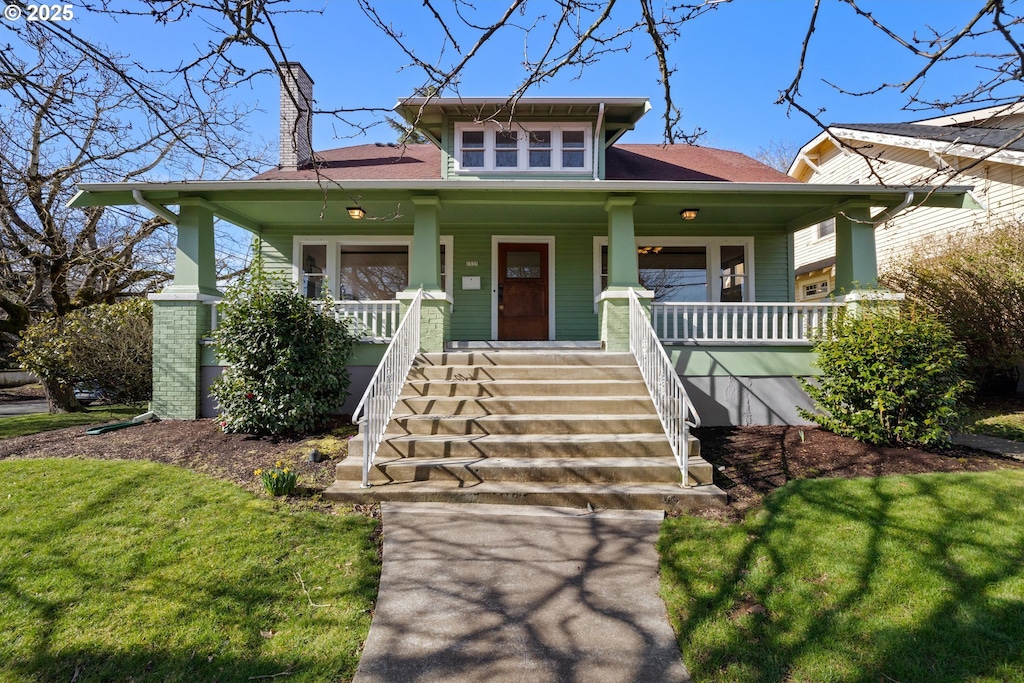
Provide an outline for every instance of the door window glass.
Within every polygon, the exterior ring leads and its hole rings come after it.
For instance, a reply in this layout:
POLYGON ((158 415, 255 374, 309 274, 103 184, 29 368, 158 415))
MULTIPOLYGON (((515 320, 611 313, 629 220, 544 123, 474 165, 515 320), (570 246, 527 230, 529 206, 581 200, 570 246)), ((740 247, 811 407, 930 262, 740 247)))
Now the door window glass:
POLYGON ((541 266, 541 256, 540 252, 534 251, 509 251, 506 255, 506 271, 505 275, 506 279, 539 279, 542 277, 541 266))

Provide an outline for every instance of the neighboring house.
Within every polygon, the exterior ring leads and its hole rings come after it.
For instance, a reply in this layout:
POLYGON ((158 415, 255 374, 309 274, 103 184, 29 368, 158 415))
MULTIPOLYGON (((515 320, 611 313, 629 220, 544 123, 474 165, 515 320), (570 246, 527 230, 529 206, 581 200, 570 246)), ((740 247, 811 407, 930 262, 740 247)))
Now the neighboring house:
MULTIPOLYGON (((154 297, 154 411, 162 417, 191 419, 216 409, 204 400, 204 389, 220 370, 206 339, 211 325, 211 305, 220 298, 214 271, 214 219, 227 221, 259 235, 267 264, 288 275, 308 297, 328 292, 339 314, 358 319, 364 340, 353 357, 351 412, 416 291, 421 289, 421 351, 439 351, 476 342, 527 340, 589 342, 609 351, 628 351, 628 291, 639 290, 649 306, 658 335, 706 424, 798 422, 795 406, 808 402, 795 377, 812 374, 807 332, 830 309, 795 305, 793 234, 835 216, 841 283, 874 280, 874 231, 859 222, 906 202, 905 189, 849 184, 802 184, 736 152, 693 146, 619 143, 651 106, 644 98, 523 98, 512 106, 503 98, 409 98, 394 109, 432 142, 423 146, 361 145, 314 153, 309 144, 309 111, 282 94, 281 165, 251 180, 83 184, 74 206, 140 204, 177 224, 178 246, 174 283, 154 297)), ((910 203, 949 207, 973 206, 964 188, 918 189, 910 203)), ((299 64, 289 65, 303 102, 312 100, 312 82, 299 64)))
MULTIPOLYGON (((921 207, 902 211, 889 220, 883 215, 875 233, 878 267, 881 271, 923 239, 966 229, 981 229, 995 219, 1021 219, 1024 209, 1024 105, 994 107, 907 123, 883 124, 834 124, 803 146, 791 166, 789 176, 806 183, 883 184, 894 186, 952 184, 971 187, 982 208, 972 211, 921 207)), ((796 300, 821 300, 835 290, 836 247, 834 222, 825 221, 795 233, 796 300)))

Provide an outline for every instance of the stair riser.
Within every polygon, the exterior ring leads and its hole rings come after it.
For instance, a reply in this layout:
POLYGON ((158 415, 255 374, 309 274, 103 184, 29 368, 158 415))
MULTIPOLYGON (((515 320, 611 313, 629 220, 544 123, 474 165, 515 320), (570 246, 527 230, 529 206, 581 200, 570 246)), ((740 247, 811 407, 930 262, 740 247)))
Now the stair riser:
POLYGON ((629 353, 614 353, 600 352, 578 353, 489 351, 485 352, 457 352, 422 354, 418 356, 414 367, 459 366, 554 366, 629 366, 636 368, 635 358, 629 353))
POLYGON ((641 380, 641 375, 635 366, 581 366, 577 367, 557 366, 513 366, 456 366, 414 367, 409 375, 411 380, 440 380, 444 381, 463 380, 545 380, 558 379, 567 381, 590 380, 641 380))
POLYGON ((500 380, 483 382, 441 382, 437 381, 421 382, 410 382, 405 385, 401 396, 405 398, 421 396, 432 397, 507 397, 538 396, 571 399, 582 397, 605 396, 645 398, 649 395, 645 385, 642 381, 607 381, 585 382, 571 381, 561 382, 509 382, 500 380))
POLYGON ((548 443, 537 441, 527 443, 446 441, 383 441, 376 457, 435 458, 484 458, 505 457, 530 458, 617 457, 644 457, 648 456, 673 458, 669 443, 665 441, 635 441, 613 444, 600 442, 548 443))
MULTIPOLYGON (((484 482, 552 483, 565 484, 665 483, 674 484, 680 482, 681 475, 673 460, 655 466, 631 467, 558 463, 560 466, 530 467, 507 467, 489 463, 485 459, 469 465, 449 467, 434 464, 418 465, 415 458, 408 461, 394 461, 370 468, 370 482, 376 485, 395 484, 434 480, 463 482, 466 486, 484 482)), ((362 472, 360 461, 336 466, 336 479, 340 481, 361 481, 362 472)), ((713 475, 711 464, 703 463, 699 466, 691 466, 688 472, 692 485, 711 484, 713 475)))
POLYGON ((385 500, 399 502, 430 502, 531 505, 585 508, 589 505, 596 509, 674 510, 685 511, 725 507, 727 497, 723 492, 689 491, 680 486, 678 494, 605 494, 589 492, 585 493, 555 491, 551 492, 540 491, 528 493, 491 491, 477 493, 470 487, 445 491, 427 491, 412 489, 394 490, 389 487, 372 487, 348 491, 326 490, 323 498, 349 504, 365 503, 385 500))
POLYGON ((521 415, 526 414, 548 415, 553 414, 579 414, 583 415, 606 414, 626 415, 631 414, 649 415, 654 412, 653 404, 648 397, 625 398, 620 400, 603 400, 584 397, 567 400, 552 398, 539 398, 532 400, 519 400, 515 398, 485 398, 409 397, 400 400, 396 412, 408 414, 470 417, 505 414, 521 415))
POLYGON ((534 433, 555 434, 607 434, 656 433, 662 428, 657 416, 645 416, 639 415, 634 418, 605 418, 598 416, 581 416, 577 419, 552 419, 541 416, 528 420, 503 419, 499 417, 478 419, 465 418, 395 419, 389 424, 388 435, 414 434, 419 435, 458 435, 483 434, 505 435, 534 433))

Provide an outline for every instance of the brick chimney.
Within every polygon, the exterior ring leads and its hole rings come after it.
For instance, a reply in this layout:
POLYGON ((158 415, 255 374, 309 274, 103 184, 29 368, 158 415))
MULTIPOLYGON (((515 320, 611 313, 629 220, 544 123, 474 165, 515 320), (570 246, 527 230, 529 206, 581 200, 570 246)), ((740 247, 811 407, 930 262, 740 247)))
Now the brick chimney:
POLYGON ((294 62, 283 62, 278 65, 281 77, 280 100, 280 156, 279 165, 282 170, 294 170, 312 161, 312 125, 311 112, 313 100, 313 82, 301 64, 294 62))

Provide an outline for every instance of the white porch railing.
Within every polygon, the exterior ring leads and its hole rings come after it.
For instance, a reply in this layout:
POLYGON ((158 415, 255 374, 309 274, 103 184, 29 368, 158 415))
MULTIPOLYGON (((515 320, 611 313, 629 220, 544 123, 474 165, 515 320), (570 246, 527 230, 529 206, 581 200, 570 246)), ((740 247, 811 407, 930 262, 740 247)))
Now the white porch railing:
MULTIPOLYGON (((349 322, 358 339, 363 342, 386 343, 391 340, 400 323, 401 303, 397 300, 366 301, 344 300, 334 302, 328 306, 319 301, 314 302, 318 310, 334 316, 336 320, 345 320, 349 322)), ((218 301, 210 304, 211 312, 211 330, 216 330, 219 322, 218 301)))
POLYGON ((363 437, 363 454, 362 487, 369 488, 369 471, 411 367, 420 345, 420 314, 423 291, 421 288, 412 300, 370 382, 353 414, 353 421, 360 425, 363 437))
POLYGON ((651 323, 660 339, 669 343, 740 343, 763 344, 810 344, 814 332, 823 328, 826 322, 843 305, 839 303, 781 303, 653 303, 651 307, 651 323))
POLYGON ((688 465, 689 449, 689 429, 700 425, 699 418, 675 369, 656 334, 635 291, 629 289, 629 338, 630 350, 636 359, 681 472, 682 486, 689 487, 688 465))
MULTIPOLYGON (((334 301, 332 307, 326 309, 327 314, 333 314, 336 320, 348 320, 361 341, 382 343, 391 341, 400 323, 400 314, 401 306, 399 300, 362 301, 348 300, 334 301)), ((317 304, 321 311, 325 308, 322 304, 317 304)))

